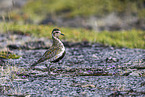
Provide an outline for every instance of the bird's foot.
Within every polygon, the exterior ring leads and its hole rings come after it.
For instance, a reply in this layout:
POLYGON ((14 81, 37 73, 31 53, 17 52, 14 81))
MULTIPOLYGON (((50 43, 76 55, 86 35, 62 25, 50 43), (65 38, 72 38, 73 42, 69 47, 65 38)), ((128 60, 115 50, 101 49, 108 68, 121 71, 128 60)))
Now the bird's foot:
POLYGON ((48 76, 50 80, 58 80, 60 79, 56 78, 55 74, 54 76, 53 73, 49 72, 48 71, 48 76))
POLYGON ((51 80, 56 80, 56 77, 55 77, 48 73, 48 78, 51 80))

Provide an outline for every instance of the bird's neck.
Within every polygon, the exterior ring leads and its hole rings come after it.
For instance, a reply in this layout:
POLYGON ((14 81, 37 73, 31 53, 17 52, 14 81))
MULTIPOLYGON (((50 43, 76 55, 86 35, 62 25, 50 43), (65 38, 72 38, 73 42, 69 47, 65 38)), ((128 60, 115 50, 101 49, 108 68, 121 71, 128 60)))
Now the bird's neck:
POLYGON ((54 36, 55 35, 52 35, 53 43, 52 47, 53 46, 64 47, 63 43, 61 42, 59 38, 54 36))

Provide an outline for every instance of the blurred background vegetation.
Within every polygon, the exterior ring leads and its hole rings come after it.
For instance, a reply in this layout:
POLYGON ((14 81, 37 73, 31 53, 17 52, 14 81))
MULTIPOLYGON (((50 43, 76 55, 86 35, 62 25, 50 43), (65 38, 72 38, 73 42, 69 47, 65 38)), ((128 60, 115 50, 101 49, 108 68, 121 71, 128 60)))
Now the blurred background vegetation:
POLYGON ((88 41, 94 43, 98 42, 106 45, 122 47, 137 48, 145 48, 145 0, 0 0, 0 32, 3 33, 16 30, 39 37, 47 37, 45 36, 51 37, 50 33, 52 29, 57 27, 61 29, 61 31, 65 33, 65 38, 62 40, 75 42, 88 41))

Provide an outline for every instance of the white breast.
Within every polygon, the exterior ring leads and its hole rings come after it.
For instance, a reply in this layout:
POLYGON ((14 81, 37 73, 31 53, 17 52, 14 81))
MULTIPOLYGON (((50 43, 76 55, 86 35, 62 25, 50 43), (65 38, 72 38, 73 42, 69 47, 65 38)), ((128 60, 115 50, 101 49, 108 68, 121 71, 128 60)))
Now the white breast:
POLYGON ((61 47, 61 52, 52 58, 51 57, 51 61, 53 61, 57 59, 62 56, 65 51, 65 48, 63 44, 59 39, 55 37, 56 40, 60 42, 58 43, 60 43, 62 48, 61 47))

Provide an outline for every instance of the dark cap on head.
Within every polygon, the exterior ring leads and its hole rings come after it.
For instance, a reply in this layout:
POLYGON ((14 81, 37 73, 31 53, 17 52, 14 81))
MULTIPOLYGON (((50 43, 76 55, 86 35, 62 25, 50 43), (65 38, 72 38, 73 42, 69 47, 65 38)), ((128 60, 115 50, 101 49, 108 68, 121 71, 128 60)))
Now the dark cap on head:
POLYGON ((61 33, 59 34, 64 36, 64 34, 62 34, 60 30, 58 28, 54 28, 52 32, 52 33, 55 37, 55 33, 61 33))
POLYGON ((55 28, 52 30, 52 34, 54 34, 54 32, 56 32, 59 31, 57 32, 61 31, 57 28, 55 28))
POLYGON ((54 28, 52 32, 55 31, 61 31, 57 28, 54 28))

